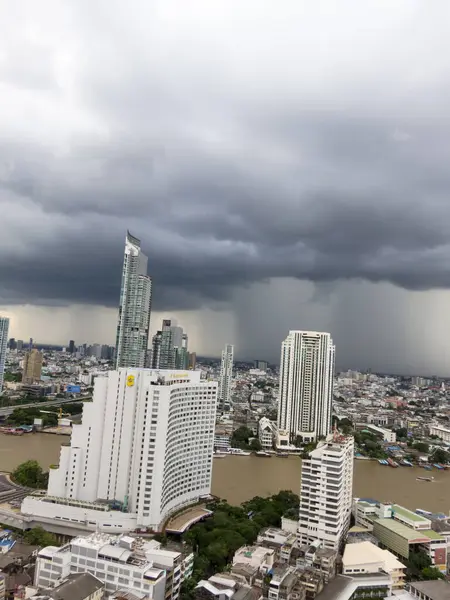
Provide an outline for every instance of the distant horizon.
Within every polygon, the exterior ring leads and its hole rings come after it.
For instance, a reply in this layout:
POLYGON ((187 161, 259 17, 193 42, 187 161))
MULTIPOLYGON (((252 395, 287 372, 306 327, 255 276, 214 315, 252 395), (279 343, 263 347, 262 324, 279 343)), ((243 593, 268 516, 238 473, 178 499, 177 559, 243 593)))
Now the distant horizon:
MULTIPOLYGON (((347 367, 343 368, 335 369, 335 376, 350 371, 354 371, 363 374, 370 374, 387 377, 420 377, 428 379, 438 379, 442 381, 450 381, 450 376, 446 376, 437 374, 409 373, 394 373, 387 371, 376 371, 371 369, 370 367, 366 369, 360 369, 353 367, 347 367)), ((279 363, 274 363, 265 359, 247 359, 235 358, 234 363, 238 362, 241 363, 252 364, 257 360, 267 362, 269 366, 279 367, 279 363)), ((69 344, 55 344, 33 341, 33 346, 38 346, 52 348, 67 348, 69 344)), ((222 356, 209 356, 200 354, 194 351, 198 360, 214 360, 220 362, 222 356)), ((114 347, 114 345, 96 342, 92 343, 86 343, 87 346, 91 346, 97 344, 101 346, 105 345, 110 347, 114 347)), ((13 339, 17 342, 19 340, 15 338, 8 338, 13 339)), ((24 343, 24 350, 26 345, 25 343, 24 343)), ((80 345, 79 343, 76 348, 80 345)))

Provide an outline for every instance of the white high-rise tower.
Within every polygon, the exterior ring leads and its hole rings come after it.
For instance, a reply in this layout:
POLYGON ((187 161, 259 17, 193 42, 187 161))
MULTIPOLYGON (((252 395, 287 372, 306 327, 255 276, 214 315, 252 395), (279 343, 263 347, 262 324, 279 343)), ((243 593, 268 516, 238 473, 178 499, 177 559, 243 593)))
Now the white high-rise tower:
POLYGON ((59 465, 50 469, 47 497, 29 497, 24 500, 22 511, 40 518, 69 519, 75 526, 80 523, 92 530, 117 531, 133 530, 137 527, 147 527, 157 530, 171 514, 196 501, 210 493, 217 398, 217 383, 202 380, 200 371, 155 370, 147 369, 121 369, 96 376, 92 403, 84 403, 82 425, 73 425, 71 446, 62 446, 59 465))
POLYGON ((326 436, 331 430, 331 420, 335 351, 334 345, 329 333, 292 330, 282 344, 281 355, 278 418, 278 428, 283 431, 288 432, 292 443, 299 436, 306 442, 313 441, 320 437, 326 436))
POLYGON ((222 406, 231 404, 232 377, 233 371, 234 346, 229 344, 228 343, 222 353, 219 386, 219 404, 222 406))
POLYGON ((116 368, 123 367, 144 367, 148 348, 149 328, 151 309, 152 283, 150 278, 147 274, 147 257, 141 252, 140 241, 128 232, 126 237, 121 289, 116 341, 116 368))
POLYGON ((0 317, 0 394, 3 388, 4 373, 7 345, 8 341, 9 323, 9 319, 5 317, 0 317))
POLYGON ((309 458, 302 461, 302 472, 298 532, 300 545, 308 545, 319 540, 324 547, 341 550, 350 525, 352 502, 353 470, 354 456, 354 440, 352 436, 346 437, 337 432, 327 436, 326 441, 320 441, 316 449, 311 452, 309 458))

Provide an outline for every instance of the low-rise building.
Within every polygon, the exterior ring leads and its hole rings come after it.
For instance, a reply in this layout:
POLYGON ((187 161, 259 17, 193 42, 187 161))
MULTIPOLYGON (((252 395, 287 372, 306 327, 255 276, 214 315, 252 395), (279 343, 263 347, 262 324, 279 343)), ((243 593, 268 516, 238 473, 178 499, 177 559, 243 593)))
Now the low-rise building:
POLYGON ((262 417, 258 424, 258 435, 262 448, 267 449, 272 449, 276 432, 276 424, 271 421, 266 417, 262 417))
POLYGON ((122 589, 144 596, 150 600, 177 600, 182 581, 192 574, 193 552, 174 549, 162 548, 160 543, 153 540, 146 541, 128 536, 114 536, 98 533, 85 537, 75 538, 68 544, 60 548, 50 546, 41 550, 37 556, 34 585, 40 588, 53 588, 71 574, 90 572, 98 579, 104 583, 106 592, 110 594, 122 589))
POLYGON ((450 584, 446 581, 425 581, 421 582, 415 582, 408 584, 408 591, 413 599, 424 600, 447 600, 450 596, 450 584))
POLYGON ((263 588, 263 598, 270 600, 306 600, 306 587, 302 584, 300 574, 292 567, 285 565, 274 568, 271 573, 270 581, 265 581, 263 588))
POLYGON ((443 441, 447 443, 450 443, 450 429, 444 427, 439 425, 430 425, 429 432, 430 430, 430 435, 432 435, 436 436, 443 441))
POLYGON ((317 595, 317 600, 353 600, 361 598, 373 599, 386 598, 392 594, 391 577, 385 573, 377 573, 379 574, 364 575, 349 577, 351 576, 340 575, 337 577, 317 595))
POLYGON ((212 576, 207 580, 201 580, 197 585, 194 591, 194 596, 196 600, 258 600, 261 595, 261 589, 253 587, 249 585, 240 583, 236 578, 225 573, 221 573, 212 576))
POLYGON ((377 426, 373 424, 369 424, 365 426, 365 428, 372 432, 373 432, 381 436, 383 436, 383 441, 387 442, 392 443, 396 442, 396 433, 393 431, 377 426))
POLYGON ((40 598, 46 597, 50 600, 102 600, 105 588, 104 583, 88 572, 85 573, 73 574, 67 576, 62 583, 51 589, 36 589, 36 593, 28 597, 32 598, 36 596, 40 598))
POLYGON ((383 550, 370 542, 365 541, 360 543, 348 544, 345 549, 342 560, 343 567, 342 570, 343 575, 358 576, 362 574, 367 575, 382 572, 389 574, 392 580, 392 590, 404 589, 406 566, 397 559, 392 553, 387 550, 383 550))
POLYGON ((273 549, 260 546, 244 546, 237 550, 233 558, 233 566, 240 565, 247 565, 257 569, 263 573, 267 572, 274 566, 275 552, 273 549))

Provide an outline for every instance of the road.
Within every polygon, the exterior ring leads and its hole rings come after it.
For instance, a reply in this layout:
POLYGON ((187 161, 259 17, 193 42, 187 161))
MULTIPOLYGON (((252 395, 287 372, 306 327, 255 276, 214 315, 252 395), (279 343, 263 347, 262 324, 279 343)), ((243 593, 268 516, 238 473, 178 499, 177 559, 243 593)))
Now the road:
POLYGON ((0 408, 0 418, 9 416, 13 411, 17 409, 28 408, 32 408, 37 407, 42 408, 58 406, 70 403, 74 403, 93 399, 91 397, 78 398, 62 399, 57 399, 45 402, 34 402, 26 404, 14 405, 0 408))

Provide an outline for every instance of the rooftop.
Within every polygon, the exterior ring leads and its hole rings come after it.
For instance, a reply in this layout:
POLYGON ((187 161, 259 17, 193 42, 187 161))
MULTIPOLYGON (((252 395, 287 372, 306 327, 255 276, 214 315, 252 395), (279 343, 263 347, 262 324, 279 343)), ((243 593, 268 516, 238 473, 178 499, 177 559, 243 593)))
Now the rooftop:
POLYGON ((423 582, 415 582, 410 584, 411 588, 423 593, 432 600, 448 600, 450 597, 450 584, 445 581, 427 581, 423 582))
POLYGON ((183 533, 193 525, 199 521, 212 515, 212 511, 208 510, 203 506, 195 506, 177 515, 170 519, 166 526, 166 531, 172 533, 179 534, 183 533))
POLYGON ((374 523, 375 527, 378 524, 386 528, 407 540, 410 543, 418 543, 421 541, 427 541, 431 538, 425 533, 429 530, 416 530, 393 519, 389 518, 376 519, 374 523))
POLYGON ((341 575, 338 575, 336 578, 329 582, 322 591, 316 596, 316 600, 334 600, 339 597, 342 592, 348 587, 352 586, 352 578, 341 575))
POLYGON ((84 600, 98 590, 104 588, 104 583, 89 573, 83 573, 79 574, 72 574, 68 576, 64 582, 49 592, 49 594, 53 600, 84 600))
POLYGON ((429 522, 429 520, 422 516, 401 506, 394 504, 392 507, 392 512, 397 514, 404 518, 418 523, 422 522, 423 523, 429 522))
POLYGON ((362 563, 371 564, 383 563, 388 570, 399 569, 404 569, 405 567, 394 555, 387 550, 383 550, 374 544, 368 541, 363 541, 359 543, 349 544, 346 545, 343 557, 343 564, 345 568, 350 568, 353 566, 361 565, 362 563))

